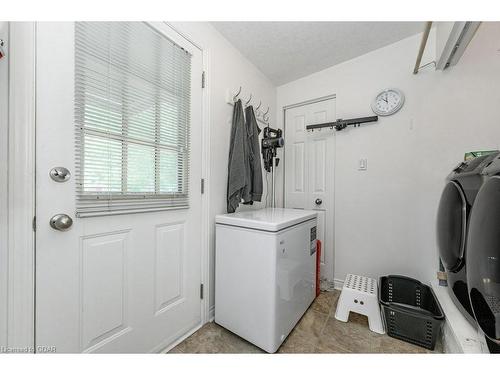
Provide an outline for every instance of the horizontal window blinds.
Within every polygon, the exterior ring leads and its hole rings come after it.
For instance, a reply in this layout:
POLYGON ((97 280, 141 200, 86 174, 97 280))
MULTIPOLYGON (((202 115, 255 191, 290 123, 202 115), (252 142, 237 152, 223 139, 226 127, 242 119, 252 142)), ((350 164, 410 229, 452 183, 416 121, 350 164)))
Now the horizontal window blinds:
POLYGON ((134 22, 77 22, 75 26, 75 114, 76 136, 76 213, 77 217, 188 207, 190 115, 191 55, 183 49, 144 23, 134 22))

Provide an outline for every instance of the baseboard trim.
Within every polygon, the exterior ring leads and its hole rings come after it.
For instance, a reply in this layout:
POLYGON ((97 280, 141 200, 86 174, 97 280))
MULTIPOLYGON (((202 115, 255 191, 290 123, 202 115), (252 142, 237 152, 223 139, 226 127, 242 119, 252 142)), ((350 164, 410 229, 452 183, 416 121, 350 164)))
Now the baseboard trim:
POLYGON ((155 349, 151 352, 156 353, 165 354, 175 347, 190 336, 200 329, 203 325, 204 324, 199 324, 196 326, 167 346, 166 347, 161 344, 158 347, 158 349, 155 349))
POLYGON ((215 319, 215 306, 211 306, 209 309, 209 315, 208 320, 209 322, 213 322, 215 319))
POLYGON ((342 290, 344 282, 344 280, 340 279, 334 279, 334 285, 335 289, 340 290, 342 290))

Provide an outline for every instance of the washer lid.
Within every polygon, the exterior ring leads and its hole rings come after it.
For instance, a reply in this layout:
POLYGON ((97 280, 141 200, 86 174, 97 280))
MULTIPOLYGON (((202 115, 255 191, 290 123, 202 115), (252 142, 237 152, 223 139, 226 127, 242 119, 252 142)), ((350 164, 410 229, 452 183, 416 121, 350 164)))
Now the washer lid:
POLYGON ((216 218, 216 223, 266 231, 275 232, 300 223, 317 218, 317 213, 313 211, 297 209, 281 208, 268 208, 264 209, 243 211, 231 214, 217 215, 216 218))
POLYGON ((500 177, 496 176, 491 178, 483 185, 478 194, 471 212, 469 235, 467 245, 467 276, 470 300, 476 321, 486 335, 497 343, 500 343, 500 211, 500 177))

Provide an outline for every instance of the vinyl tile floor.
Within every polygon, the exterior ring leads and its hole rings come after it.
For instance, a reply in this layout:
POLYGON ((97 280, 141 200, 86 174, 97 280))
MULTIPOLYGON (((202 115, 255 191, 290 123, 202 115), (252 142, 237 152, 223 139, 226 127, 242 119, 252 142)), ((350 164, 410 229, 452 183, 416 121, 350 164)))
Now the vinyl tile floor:
MULTIPOLYGON (((369 331, 367 317, 352 312, 347 323, 336 320, 334 316, 340 291, 332 292, 323 292, 318 296, 278 350, 278 353, 442 353, 442 346, 439 340, 433 352, 412 344, 369 331)), ((215 323, 208 323, 168 352, 172 354, 195 353, 265 353, 264 351, 215 323)))

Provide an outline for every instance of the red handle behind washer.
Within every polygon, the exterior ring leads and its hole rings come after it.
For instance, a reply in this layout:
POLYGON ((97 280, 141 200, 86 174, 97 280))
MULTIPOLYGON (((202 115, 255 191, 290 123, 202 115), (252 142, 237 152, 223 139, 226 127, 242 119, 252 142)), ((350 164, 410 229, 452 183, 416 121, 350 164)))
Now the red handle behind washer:
POLYGON ((317 251, 316 252, 316 298, 320 293, 320 271, 321 251, 321 242, 320 240, 316 240, 317 251))

